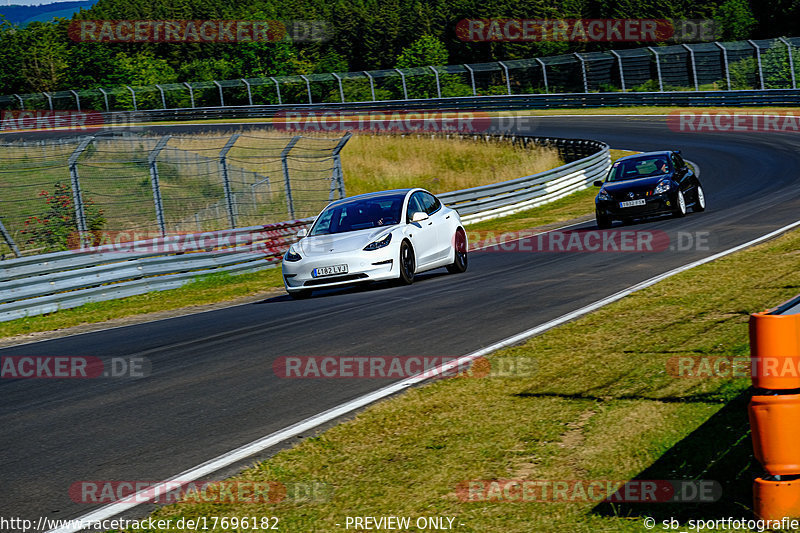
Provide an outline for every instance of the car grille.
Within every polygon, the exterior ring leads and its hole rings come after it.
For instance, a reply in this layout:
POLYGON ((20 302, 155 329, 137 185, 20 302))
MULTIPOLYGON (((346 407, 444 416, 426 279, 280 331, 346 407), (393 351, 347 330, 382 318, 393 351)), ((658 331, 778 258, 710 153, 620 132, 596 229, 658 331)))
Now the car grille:
POLYGON ((352 274, 340 276, 334 276, 315 279, 304 282, 304 286, 312 286, 338 282, 352 281, 369 277, 364 273, 360 273, 358 274, 352 274))
POLYGON ((634 200, 644 198, 651 196, 651 191, 647 190, 642 191, 633 191, 633 197, 630 196, 629 191, 626 191, 613 194, 612 197, 615 201, 623 201, 634 200))

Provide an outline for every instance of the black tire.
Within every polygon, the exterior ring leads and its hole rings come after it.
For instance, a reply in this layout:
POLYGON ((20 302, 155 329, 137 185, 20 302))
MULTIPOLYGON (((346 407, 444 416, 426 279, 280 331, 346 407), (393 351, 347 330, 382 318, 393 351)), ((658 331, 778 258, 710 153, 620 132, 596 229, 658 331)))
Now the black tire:
POLYGON ((675 208, 672 215, 676 218, 680 218, 685 216, 687 211, 685 199, 682 191, 679 190, 676 197, 676 202, 675 208))
POLYGON ((612 222, 610 217, 600 214, 596 212, 596 224, 599 229, 607 229, 611 227, 612 222))
POLYGON ((300 300, 309 298, 312 294, 312 290, 299 290, 301 291, 290 292, 289 294, 292 299, 296 300, 300 300))
POLYGON ((416 263, 413 249, 410 243, 405 239, 401 244, 400 249, 398 266, 400 271, 398 280, 401 285, 409 285, 413 283, 415 275, 416 263))
POLYGON ((701 185, 698 182, 696 189, 695 202, 692 208, 694 212, 700 212, 705 211, 706 207, 704 192, 701 185))
POLYGON ((465 232, 462 228, 458 228, 454 236, 454 243, 455 253, 454 262, 446 267, 449 273, 455 274, 465 272, 468 266, 467 247, 467 241, 465 232))

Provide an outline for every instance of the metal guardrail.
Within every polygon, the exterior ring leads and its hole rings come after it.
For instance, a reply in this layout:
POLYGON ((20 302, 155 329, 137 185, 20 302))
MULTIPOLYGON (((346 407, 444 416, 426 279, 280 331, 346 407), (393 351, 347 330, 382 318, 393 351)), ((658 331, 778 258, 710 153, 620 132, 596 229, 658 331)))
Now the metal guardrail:
MULTIPOLYGON (((274 224, 211 232, 172 236, 133 242, 101 244, 95 247, 19 258, 0 262, 0 322, 53 312, 85 304, 180 287, 201 275, 217 273, 243 273, 276 266, 287 247, 296 240, 296 232, 312 223, 312 218, 274 224)), ((585 187, 606 173, 610 165, 609 146, 597 141, 531 137, 485 136, 486 140, 506 140, 524 145, 541 144, 558 147, 567 163, 558 168, 514 180, 439 195, 441 199, 464 215, 464 224, 506 215, 554 200, 585 187)))

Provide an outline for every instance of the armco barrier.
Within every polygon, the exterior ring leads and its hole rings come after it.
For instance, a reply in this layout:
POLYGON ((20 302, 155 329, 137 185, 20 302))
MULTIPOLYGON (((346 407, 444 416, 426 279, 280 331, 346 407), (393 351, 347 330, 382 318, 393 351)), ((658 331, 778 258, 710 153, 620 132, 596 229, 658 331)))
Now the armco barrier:
POLYGON ((763 519, 778 520, 784 517, 800 517, 800 378, 798 374, 800 358, 800 296, 774 309, 750 315, 750 332, 752 382, 756 389, 749 406, 749 415, 755 456, 770 477, 757 478, 754 483, 754 512, 763 519))
MULTIPOLYGON (((185 235, 178 235, 126 243, 101 243, 92 248, 24 257, 0 262, 0 322, 44 314, 93 302, 176 288, 193 280, 199 275, 221 272, 242 273, 275 266, 300 229, 309 225, 314 219, 304 219, 275 224, 185 235)), ((443 194, 439 197, 462 214, 466 223, 498 217, 554 200, 587 186, 604 175, 610 166, 609 146, 597 141, 552 138, 485 136, 484 140, 506 140, 524 145, 541 144, 557 147, 567 164, 541 173, 496 184, 443 194)))

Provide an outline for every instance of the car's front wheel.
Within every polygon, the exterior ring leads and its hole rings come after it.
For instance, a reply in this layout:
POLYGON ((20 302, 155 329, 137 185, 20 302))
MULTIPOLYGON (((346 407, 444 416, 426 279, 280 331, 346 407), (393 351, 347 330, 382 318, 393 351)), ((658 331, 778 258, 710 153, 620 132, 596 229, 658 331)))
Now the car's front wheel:
POLYGON ((446 267, 449 273, 462 273, 466 271, 468 266, 467 249, 467 240, 465 232, 462 228, 458 228, 454 237, 454 262, 446 267))
POLYGON ((700 212, 704 211, 706 207, 706 203, 703 188, 698 184, 696 190, 696 199, 695 203, 693 207, 693 211, 700 212))
POLYGON ((682 191, 679 190, 676 197, 676 204, 675 208, 673 212, 673 216, 677 218, 684 217, 687 211, 685 199, 682 191))
POLYGON ((414 253, 412 246, 408 241, 405 240, 401 243, 399 257, 399 282, 404 285, 408 285, 412 284, 414 280, 416 267, 414 253))
POLYGON ((596 224, 599 229, 607 229, 611 227, 611 218, 607 216, 603 215, 596 211, 596 224))

